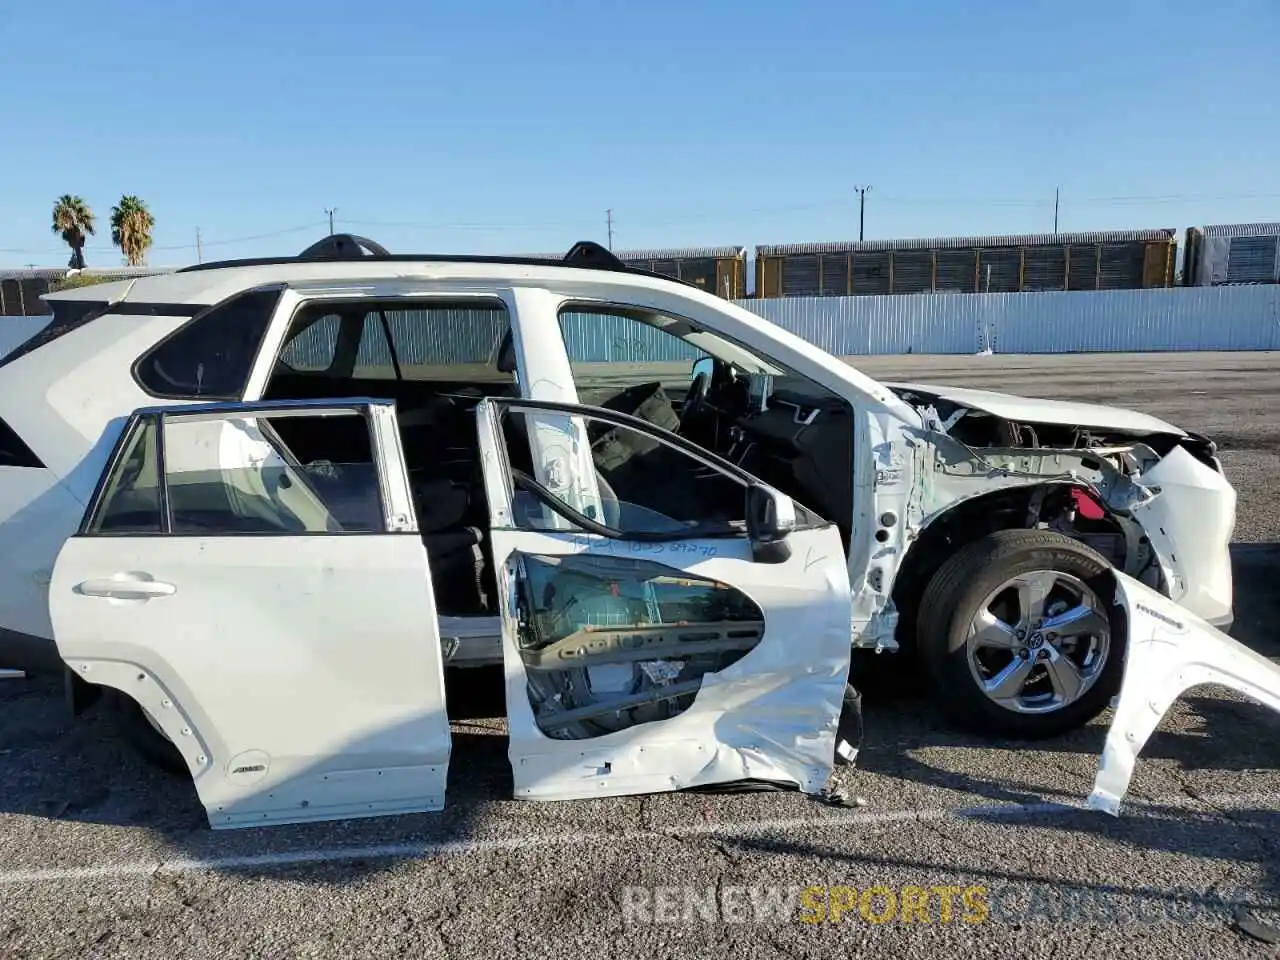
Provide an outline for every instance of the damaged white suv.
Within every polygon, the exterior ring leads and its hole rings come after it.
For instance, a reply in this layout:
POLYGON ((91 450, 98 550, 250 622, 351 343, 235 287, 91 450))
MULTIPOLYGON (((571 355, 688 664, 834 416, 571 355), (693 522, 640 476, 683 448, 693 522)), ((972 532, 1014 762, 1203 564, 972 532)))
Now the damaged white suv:
POLYGON ((108 688, 136 717, 144 749, 182 758, 216 827, 439 808, 450 752, 443 667, 503 663, 517 797, 601 796, 752 780, 819 789, 829 773, 852 649, 911 650, 931 676, 940 704, 957 722, 998 736, 1035 737, 1061 733, 1095 717, 1118 691, 1135 618, 1130 592, 1220 626, 1232 618, 1230 542, 1236 501, 1209 442, 1145 414, 920 385, 885 385, 746 310, 680 282, 626 268, 598 245, 580 244, 563 260, 393 256, 365 239, 338 235, 293 258, 225 262, 49 295, 52 324, 0 363, 0 665, 68 670, 73 704, 108 688))

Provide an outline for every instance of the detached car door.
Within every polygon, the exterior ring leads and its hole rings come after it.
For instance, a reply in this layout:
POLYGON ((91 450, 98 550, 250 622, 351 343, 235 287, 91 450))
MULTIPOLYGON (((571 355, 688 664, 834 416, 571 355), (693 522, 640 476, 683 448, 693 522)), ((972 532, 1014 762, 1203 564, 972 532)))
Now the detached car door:
POLYGON ((138 411, 126 426, 77 534, 66 542, 56 563, 49 595, 53 628, 61 658, 85 680, 117 689, 132 697, 185 758, 212 827, 232 827, 435 810, 443 807, 450 746, 438 625, 427 556, 416 528, 393 406, 390 402, 293 401, 217 404, 138 411))
POLYGON ((842 541, 836 528, 732 465, 660 428, 610 410, 549 402, 489 399, 477 411, 503 623, 503 655, 515 795, 520 798, 564 799, 653 792, 746 781, 790 785, 810 794, 820 790, 831 772, 850 655, 850 596, 842 541), (581 498, 583 486, 594 486, 597 497, 581 498))

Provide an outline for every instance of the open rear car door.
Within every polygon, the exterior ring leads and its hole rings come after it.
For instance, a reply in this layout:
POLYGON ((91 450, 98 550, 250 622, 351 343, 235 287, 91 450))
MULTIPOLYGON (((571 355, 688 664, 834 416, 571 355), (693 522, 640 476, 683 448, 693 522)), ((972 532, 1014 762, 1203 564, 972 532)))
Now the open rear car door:
POLYGON ((392 402, 291 401, 174 407, 137 412, 126 425, 79 532, 66 542, 56 562, 50 593, 52 623, 61 657, 84 680, 118 689, 136 701, 185 759, 212 827, 219 828, 437 810, 443 807, 450 747, 439 633, 427 555, 418 537, 392 402))
POLYGON ((566 799, 642 793, 754 781, 819 792, 831 773, 850 656, 850 594, 844 548, 837 528, 718 457, 642 420, 598 408, 525 400, 488 399, 477 412, 501 608, 511 760, 516 798, 566 799))

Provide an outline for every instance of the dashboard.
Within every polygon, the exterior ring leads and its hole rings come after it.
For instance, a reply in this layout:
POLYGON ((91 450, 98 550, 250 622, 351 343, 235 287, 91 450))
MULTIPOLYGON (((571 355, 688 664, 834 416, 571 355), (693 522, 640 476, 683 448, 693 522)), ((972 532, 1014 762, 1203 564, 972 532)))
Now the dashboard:
MULTIPOLYGON (((714 421, 709 443, 690 436, 764 481, 783 491, 837 525, 847 539, 852 520, 853 426, 850 408, 835 395, 815 396, 810 392, 781 387, 770 391, 762 401, 752 398, 740 383, 731 382, 722 386, 712 385, 700 405, 704 419, 714 421)), ((692 433, 700 425, 690 424, 692 433)))

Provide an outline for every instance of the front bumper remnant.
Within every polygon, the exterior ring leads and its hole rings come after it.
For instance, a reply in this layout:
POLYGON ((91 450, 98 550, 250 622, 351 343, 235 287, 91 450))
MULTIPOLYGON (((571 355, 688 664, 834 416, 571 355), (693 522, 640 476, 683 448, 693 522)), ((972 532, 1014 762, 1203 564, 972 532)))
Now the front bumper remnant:
POLYGON ((1117 816, 1132 776, 1139 753, 1173 702, 1191 687, 1212 682, 1239 691, 1280 713, 1280 667, 1141 583, 1117 572, 1116 602, 1125 608, 1128 626, 1128 644, 1123 682, 1088 806, 1117 816))

